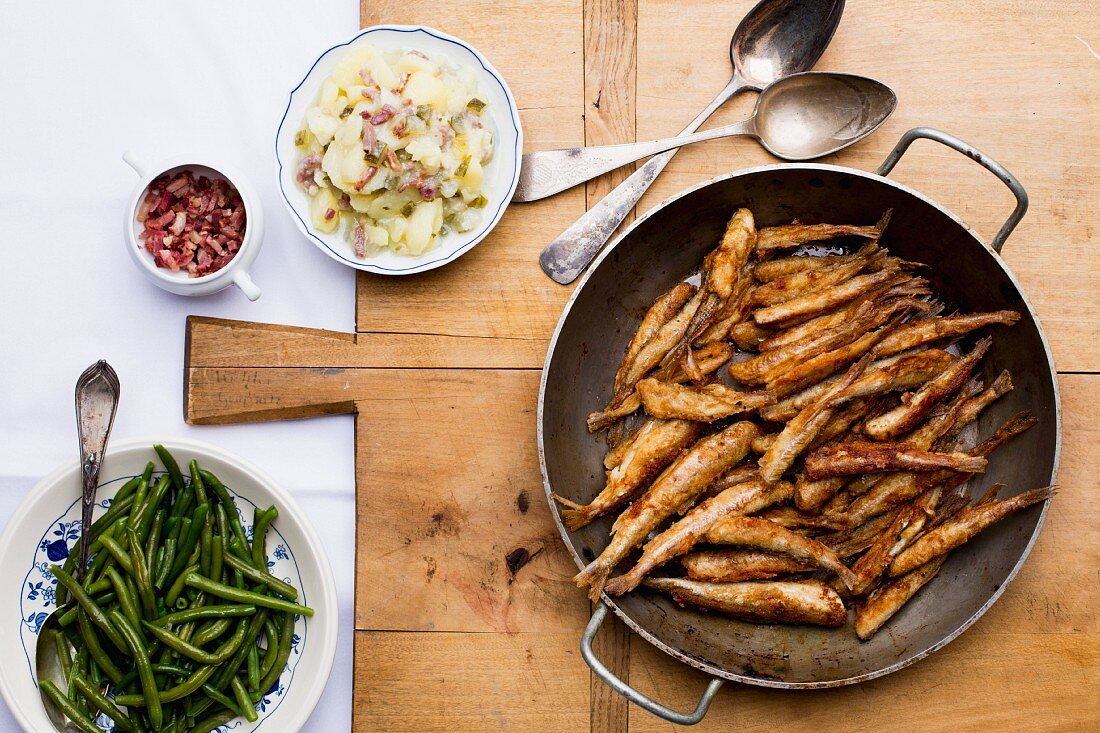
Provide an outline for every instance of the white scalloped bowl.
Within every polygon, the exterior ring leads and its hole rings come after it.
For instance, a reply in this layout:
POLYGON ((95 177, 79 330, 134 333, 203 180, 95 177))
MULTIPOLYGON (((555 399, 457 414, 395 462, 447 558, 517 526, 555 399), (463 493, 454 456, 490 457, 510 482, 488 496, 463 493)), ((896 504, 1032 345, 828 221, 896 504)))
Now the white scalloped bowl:
MULTIPOLYGON (((261 701, 258 721, 249 724, 240 717, 217 730, 244 733, 261 729, 278 733, 298 731, 304 726, 325 688, 333 664, 338 632, 338 609, 333 572, 320 541, 294 499, 259 468, 214 446, 190 440, 160 440, 184 467, 192 459, 221 478, 233 496, 249 533, 254 509, 276 505, 280 512, 268 535, 270 571, 300 590, 300 602, 316 609, 313 618, 298 617, 295 628, 297 640, 282 676, 261 701)), ((0 577, 3 581, 0 605, 9 621, 0 625, 0 687, 0 692, 16 720, 28 731, 46 733, 56 731, 43 709, 34 674, 35 648, 41 626, 53 609, 56 581, 48 571, 49 565, 64 561, 79 537, 81 482, 76 460, 39 481, 13 515, 0 536, 0 577)), ((110 446, 101 472, 95 517, 103 514, 117 490, 130 478, 141 473, 149 460, 161 467, 150 441, 124 441, 110 446)))
POLYGON ((471 45, 455 37, 426 26, 379 25, 364 29, 348 40, 330 47, 319 56, 299 83, 291 90, 287 106, 279 122, 275 138, 276 181, 281 197, 300 231, 325 254, 348 266, 380 275, 406 275, 430 270, 452 262, 483 240, 501 219, 518 183, 523 141, 518 109, 512 94, 501 75, 486 58, 471 45), (439 237, 433 249, 417 256, 403 255, 387 250, 366 259, 358 259, 340 227, 334 234, 315 231, 309 220, 310 197, 295 181, 298 156, 293 137, 301 127, 307 110, 315 104, 322 84, 349 47, 368 44, 384 50, 417 49, 433 57, 446 59, 455 65, 480 70, 480 88, 486 98, 494 139, 493 156, 486 165, 483 193, 490 203, 485 210, 485 220, 477 227, 467 232, 453 232, 439 237))

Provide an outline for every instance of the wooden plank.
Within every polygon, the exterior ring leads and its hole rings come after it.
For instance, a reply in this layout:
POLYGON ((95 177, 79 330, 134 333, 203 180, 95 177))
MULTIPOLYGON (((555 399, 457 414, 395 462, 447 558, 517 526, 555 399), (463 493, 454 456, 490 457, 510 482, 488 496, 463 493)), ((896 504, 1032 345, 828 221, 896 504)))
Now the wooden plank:
POLYGON ((541 482, 536 451, 535 424, 538 372, 523 370, 394 370, 383 372, 367 370, 358 386, 357 459, 358 498, 356 624, 359 629, 414 631, 492 631, 512 633, 571 629, 578 637, 588 616, 586 599, 569 581, 576 571, 552 521, 541 482))
MULTIPOLYGON (((538 203, 511 206, 491 236, 455 263, 428 273, 400 278, 360 275, 357 286, 357 331, 392 332, 478 337, 488 366, 491 353, 503 342, 520 341, 526 367, 541 367, 548 340, 569 291, 543 276, 536 259, 549 231, 561 231, 585 210, 584 190, 577 189, 538 203)), ((362 23, 429 22, 468 41, 482 50, 506 78, 520 106, 526 149, 540 149, 584 144, 582 0, 550 0, 528 8, 517 6, 507 10, 492 0, 479 0, 450 6, 441 14, 437 3, 420 0, 401 2, 362 3, 362 23)))
MULTIPOLYGON (((584 69, 585 141, 587 145, 604 145, 636 141, 636 70, 637 0, 584 0, 584 69)), ((590 680, 590 730, 594 733, 611 733, 628 730, 629 704, 593 674, 590 680)), ((617 617, 612 617, 594 642, 594 650, 611 672, 629 682, 630 632, 617 617)), ((634 171, 635 165, 630 165, 590 181, 585 187, 587 207, 590 208, 634 171)), ((632 213, 624 220, 624 226, 634 218, 632 213)))
MULTIPOLYGON (((869 170, 877 166, 905 130, 918 126, 938 127, 975 145, 1014 172, 1030 193, 1031 209, 1004 249, 1005 259, 1020 279, 1042 320, 1060 371, 1100 371, 1100 267, 1094 247, 1100 206, 1094 183, 1100 178, 1100 158, 1084 153, 1100 147, 1100 128, 1078 122, 1100 94, 1097 60, 1082 41, 1100 49, 1100 38, 1085 29, 1097 27, 1097 4, 1086 0, 1068 0, 1053 14, 1044 5, 1003 0, 965 4, 922 4, 919 9, 897 2, 848 2, 840 28, 817 68, 868 74, 894 87, 900 99, 895 116, 870 138, 822 161, 869 170), (1023 94, 1020 79, 1031 80, 1023 94)), ((689 3, 641 3, 638 20, 638 139, 673 135, 713 98, 729 78, 728 45, 733 28, 755 0, 694 0, 689 3)), ((913 146, 893 176, 955 212, 989 241, 1012 209, 1011 194, 991 175, 948 149, 924 141, 913 146)), ((748 138, 728 138, 690 146, 679 153, 639 205, 643 212, 671 195, 725 171, 777 162, 748 138)), ((756 95, 746 94, 717 112, 708 127, 733 122, 750 113, 756 95)))
MULTIPOLYGON (((1095 468, 1100 456, 1100 375, 1063 375, 1061 381, 1064 416, 1064 441, 1059 494, 1054 500, 1042 532, 1024 568, 995 606, 974 626, 944 649, 900 672, 870 682, 835 690, 787 692, 727 684, 698 730, 705 732, 737 729, 747 731, 893 730, 962 731, 1012 730, 1023 724, 1034 730, 1089 730, 1100 724, 1100 596, 1096 573, 1100 563, 1100 507, 1095 500, 1100 484, 1095 468)), ((632 682, 643 692, 674 708, 692 708, 707 679, 635 637, 632 649, 632 682)), ((637 712, 630 718, 633 733, 678 730, 651 716, 637 712)))
POLYGON ((544 359, 546 347, 540 341, 520 339, 494 339, 488 349, 483 337, 417 333, 387 333, 379 332, 358 334, 194 316, 187 318, 187 367, 305 367, 344 368, 359 367, 400 368, 442 365, 458 368, 522 368, 544 359))
POLYGON ((434 633, 380 633, 360 631, 355 632, 355 655, 359 661, 353 704, 353 730, 422 733, 481 733, 498 730, 525 733, 574 733, 587 728, 588 669, 580 659, 576 636, 549 629, 541 633, 520 634, 434 633))

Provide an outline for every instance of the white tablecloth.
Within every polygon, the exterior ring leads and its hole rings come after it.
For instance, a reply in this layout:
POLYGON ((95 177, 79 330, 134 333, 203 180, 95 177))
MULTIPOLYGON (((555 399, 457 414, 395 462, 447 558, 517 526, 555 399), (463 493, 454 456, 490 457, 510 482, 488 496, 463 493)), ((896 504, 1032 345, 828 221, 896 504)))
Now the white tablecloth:
MULTIPOLYGON (((0 201, 0 318, 0 527, 41 475, 76 457, 73 386, 81 370, 100 357, 111 361, 122 381, 122 401, 113 434, 114 439, 187 437, 213 442, 264 467, 297 497, 321 535, 336 574, 340 604, 341 635, 332 678, 306 731, 340 731, 350 726, 354 551, 353 424, 348 416, 247 426, 189 427, 183 423, 181 405, 185 316, 195 314, 346 330, 354 329, 354 273, 324 256, 299 235, 277 197, 273 169, 273 134, 287 94, 319 52, 358 27, 358 4, 350 0, 194 2, 175 0, 169 3, 5 2, 0 9, 0 201), (235 288, 202 299, 165 294, 145 279, 130 262, 121 238, 123 207, 137 178, 119 157, 125 149, 151 161, 179 153, 218 156, 241 169, 259 191, 266 216, 265 244, 252 273, 264 296, 252 304, 235 288)), ((19 730, 5 707, 0 704, 0 731, 19 730)))

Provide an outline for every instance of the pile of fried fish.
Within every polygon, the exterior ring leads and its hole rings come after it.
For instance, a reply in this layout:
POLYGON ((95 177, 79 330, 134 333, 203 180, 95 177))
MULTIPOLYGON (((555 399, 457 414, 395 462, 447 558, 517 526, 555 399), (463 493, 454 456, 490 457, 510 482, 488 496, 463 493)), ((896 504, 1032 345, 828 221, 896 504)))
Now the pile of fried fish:
POLYGON ((890 255, 879 243, 891 212, 873 226, 795 224, 757 229, 751 211, 739 208, 731 218, 718 246, 705 257, 698 286, 680 281, 651 306, 629 344, 615 377, 610 404, 588 418, 589 430, 608 430, 606 486, 586 505, 556 495, 564 522, 571 531, 616 511, 608 546, 574 580, 592 596, 628 594, 642 584, 671 595, 676 601, 753 622, 843 626, 853 605, 857 637, 867 640, 938 572, 949 553, 1007 514, 1052 496, 1053 486, 998 500, 999 484, 972 503, 965 493, 968 478, 985 470, 990 453, 1037 422, 1029 413, 1017 414, 976 445, 971 426, 985 408, 1014 387, 1007 371, 986 384, 977 370, 992 341, 987 335, 964 352, 956 347, 961 337, 994 325, 1011 326, 1020 318, 1015 311, 947 315, 918 265, 890 255), (863 244, 848 254, 809 256, 802 245, 841 238, 863 244), (623 561, 634 562, 622 575, 610 576, 623 561))

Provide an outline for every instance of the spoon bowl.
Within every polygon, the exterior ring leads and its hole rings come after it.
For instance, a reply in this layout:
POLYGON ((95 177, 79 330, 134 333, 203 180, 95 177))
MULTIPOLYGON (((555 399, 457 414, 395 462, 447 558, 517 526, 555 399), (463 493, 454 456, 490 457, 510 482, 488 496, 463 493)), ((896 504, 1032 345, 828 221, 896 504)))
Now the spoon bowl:
POLYGON ((856 75, 826 72, 807 72, 782 79, 765 89, 758 100, 753 117, 756 137, 771 154, 788 161, 802 161, 820 157, 836 152, 857 142, 873 132, 893 113, 897 103, 896 94, 887 86, 873 79, 856 75))

